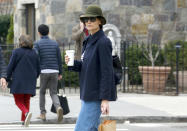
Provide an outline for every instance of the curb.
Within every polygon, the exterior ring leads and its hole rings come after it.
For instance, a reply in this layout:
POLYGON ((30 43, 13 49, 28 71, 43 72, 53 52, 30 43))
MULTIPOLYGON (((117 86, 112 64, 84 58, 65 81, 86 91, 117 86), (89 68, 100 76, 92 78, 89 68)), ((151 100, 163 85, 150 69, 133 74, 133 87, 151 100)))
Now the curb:
MULTIPOLYGON (((102 115, 101 120, 102 121, 107 119, 112 120, 116 120, 116 123, 120 124, 127 123, 178 123, 187 122, 187 116, 171 116, 173 117, 169 116, 131 116, 127 117, 121 116, 105 116, 103 117, 102 115)), ((32 124, 75 124, 76 122, 77 117, 67 117, 62 120, 62 122, 57 122, 57 119, 49 119, 45 121, 38 120, 29 122, 32 124)), ((13 122, 9 123, 0 123, 0 125, 15 124, 21 124, 21 122, 13 122)))

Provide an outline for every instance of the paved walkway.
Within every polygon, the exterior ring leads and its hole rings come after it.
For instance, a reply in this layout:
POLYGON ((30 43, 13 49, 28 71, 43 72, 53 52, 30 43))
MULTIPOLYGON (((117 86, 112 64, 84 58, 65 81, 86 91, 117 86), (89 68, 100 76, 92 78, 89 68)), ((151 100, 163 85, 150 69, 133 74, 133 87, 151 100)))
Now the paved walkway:
MULTIPOLYGON (((118 93, 118 100, 115 102, 110 102, 110 117, 111 119, 115 119, 120 123, 129 122, 127 121, 134 122, 178 122, 187 121, 187 95, 171 96, 150 95, 146 94, 124 94, 120 93, 119 95, 118 93)), ((20 110, 18 109, 14 103, 14 100, 12 96, 6 96, 0 95, 0 122, 1 124, 14 123, 20 122, 21 114, 20 110)), ((75 95, 69 94, 67 95, 70 108, 70 112, 68 115, 64 116, 64 121, 63 119, 62 123, 67 123, 74 124, 78 115, 80 108, 80 102, 79 95, 75 95)), ((36 119, 40 112, 39 109, 39 99, 38 95, 31 99, 31 111, 33 114, 31 121, 33 121, 30 123, 44 123, 41 121, 36 119)), ((56 118, 56 114, 50 112, 51 100, 49 95, 46 95, 46 109, 48 110, 47 115, 47 119, 46 123, 57 123, 56 118)))

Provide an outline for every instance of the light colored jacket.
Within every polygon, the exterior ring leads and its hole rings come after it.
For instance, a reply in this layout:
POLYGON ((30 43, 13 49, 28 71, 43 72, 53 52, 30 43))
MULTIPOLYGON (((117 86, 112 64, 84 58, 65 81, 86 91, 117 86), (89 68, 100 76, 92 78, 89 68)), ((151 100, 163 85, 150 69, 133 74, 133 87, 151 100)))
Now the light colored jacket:
POLYGON ((76 60, 80 60, 82 52, 82 46, 84 39, 86 36, 84 32, 80 30, 80 24, 76 25, 74 28, 73 26, 72 33, 72 40, 76 41, 75 42, 75 58, 76 60))

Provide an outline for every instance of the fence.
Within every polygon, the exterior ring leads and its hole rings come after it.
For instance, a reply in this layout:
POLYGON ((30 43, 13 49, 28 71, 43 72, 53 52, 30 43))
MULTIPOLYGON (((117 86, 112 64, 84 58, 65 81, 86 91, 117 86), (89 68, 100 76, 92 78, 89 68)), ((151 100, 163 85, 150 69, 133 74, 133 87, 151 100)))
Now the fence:
POLYGON ((154 44, 146 45, 142 43, 134 43, 129 41, 125 41, 121 43, 121 57, 123 68, 123 82, 121 88, 122 92, 148 93, 154 93, 158 94, 163 93, 171 93, 178 94, 179 92, 183 93, 183 92, 187 91, 187 82, 186 84, 187 76, 187 42, 179 41, 174 41, 169 43, 163 47, 159 45, 154 44))
MULTIPOLYGON (((187 42, 179 41, 172 42, 163 48, 160 48, 160 46, 154 44, 148 47, 141 43, 135 43, 128 41, 121 41, 121 60, 123 68, 123 77, 121 85, 118 86, 118 91, 130 93, 154 93, 158 94, 167 93, 172 93, 176 94, 186 92, 187 90, 187 42), (148 60, 151 53, 153 58, 158 54, 153 67, 157 67, 150 70, 149 69, 152 63, 148 60), (161 72, 162 69, 167 72, 161 72), (158 51, 159 49, 159 53, 157 53, 158 51)), ((62 53, 63 69, 63 73, 62 86, 66 93, 79 93, 79 82, 78 73, 74 72, 68 71, 67 66, 64 62, 64 53, 66 49, 72 49, 74 48, 72 44, 65 45, 62 43, 60 43, 61 53, 62 53)), ((1 45, 6 63, 8 64, 11 54, 12 50, 14 49, 15 45, 1 45)))

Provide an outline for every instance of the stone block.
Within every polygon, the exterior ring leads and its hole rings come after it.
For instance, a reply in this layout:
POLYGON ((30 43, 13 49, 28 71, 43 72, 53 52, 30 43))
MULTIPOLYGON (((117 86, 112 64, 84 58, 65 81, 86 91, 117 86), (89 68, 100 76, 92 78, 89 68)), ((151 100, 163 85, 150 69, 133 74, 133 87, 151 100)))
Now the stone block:
POLYGON ((54 17, 52 16, 47 16, 46 21, 46 23, 50 25, 51 24, 55 24, 54 17))
POLYGON ((156 44, 161 44, 162 32, 161 30, 149 30, 148 35, 148 37, 149 41, 148 39, 149 43, 156 44))
POLYGON ((51 11, 51 15, 57 15, 61 13, 64 13, 65 12, 65 8, 66 2, 65 0, 58 1, 54 0, 52 0, 50 4, 51 8, 50 7, 51 11))
POLYGON ((45 23, 46 22, 46 18, 44 14, 43 13, 40 17, 40 21, 41 23, 45 23))
POLYGON ((45 12, 46 11, 46 7, 47 6, 43 5, 41 7, 41 12, 45 12))
POLYGON ((97 0, 83 0, 83 4, 86 5, 92 4, 97 2, 97 0))
POLYGON ((132 0, 120 0, 120 5, 132 5, 133 1, 132 3, 132 0))
POLYGON ((115 9, 115 8, 118 4, 115 0, 109 1, 110 0, 106 1, 108 0, 101 0, 99 1, 100 7, 101 7, 103 12, 106 11, 110 11, 115 9))
POLYGON ((177 21, 175 20, 179 21, 179 15, 175 12, 173 13, 171 13, 170 18, 171 21, 177 21))
POLYGON ((181 9, 180 16, 180 21, 184 23, 187 23, 187 8, 179 8, 181 9))
POLYGON ((177 0, 177 7, 180 8, 186 8, 187 1, 185 0, 177 0))
POLYGON ((15 15, 14 18, 14 23, 18 23, 17 15, 15 15))
POLYGON ((153 24, 154 22, 154 15, 152 14, 143 14, 142 13, 141 18, 142 23, 147 24, 153 24))
POLYGON ((177 32, 163 32, 163 36, 164 36, 162 40, 162 43, 168 43, 169 41, 178 40, 185 40, 185 36, 186 34, 182 32, 183 33, 179 32, 181 33, 177 32))
POLYGON ((176 26, 176 30, 177 32, 181 32, 185 31, 185 24, 183 23, 177 23, 176 26))
POLYGON ((141 0, 142 5, 145 6, 152 6, 152 0, 141 0))
POLYGON ((141 22, 141 16, 139 14, 135 14, 133 16, 132 14, 131 20, 131 24, 133 25, 142 23, 141 22))
POLYGON ((109 14, 108 17, 108 22, 109 24, 113 24, 119 27, 120 25, 120 15, 116 14, 109 14))
POLYGON ((156 15, 155 16, 155 21, 167 22, 169 19, 168 15, 160 14, 156 15))
POLYGON ((161 30, 161 25, 157 23, 153 23, 155 24, 149 24, 148 27, 149 30, 161 30))
MULTIPOLYGON (((40 20, 41 15, 43 11, 36 10, 35 14, 35 18, 38 20, 40 20)), ((43 15, 44 15, 44 14, 43 13, 43 15)))
POLYGON ((142 34, 143 35, 148 33, 148 25, 146 24, 134 24, 136 25, 132 25, 131 30, 132 34, 136 34, 134 35, 138 34, 142 34))
POLYGON ((66 12, 69 12, 67 13, 72 12, 70 13, 74 12, 78 12, 82 11, 82 4, 83 4, 82 0, 68 0, 66 6, 66 12))
POLYGON ((165 10, 175 12, 176 10, 176 5, 175 0, 164 0, 163 6, 165 10))
POLYGON ((152 0, 134 0, 133 3, 133 5, 140 7, 141 6, 152 6, 152 0))

